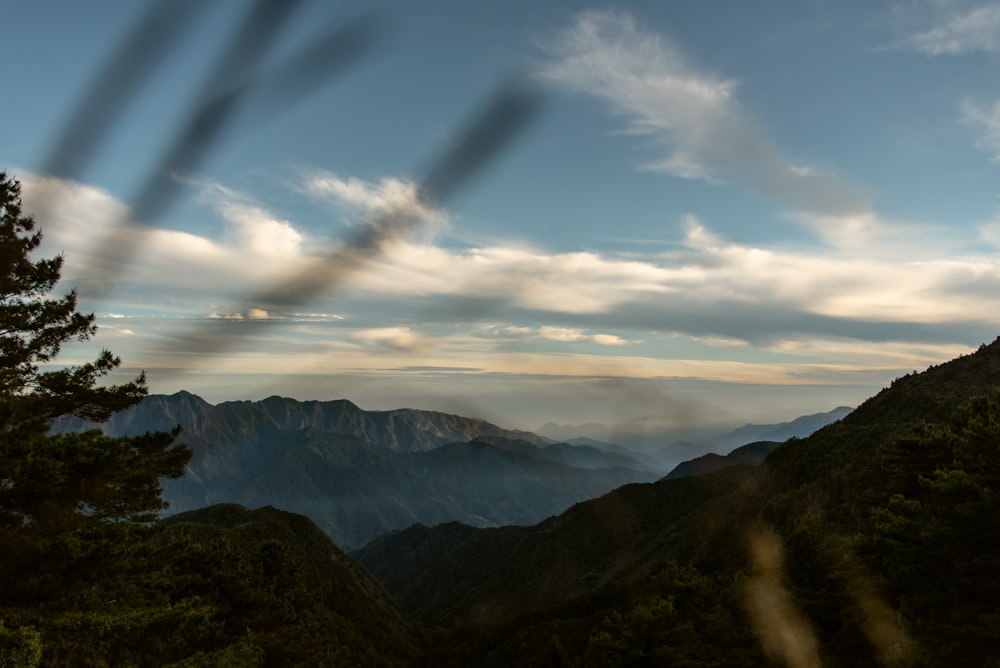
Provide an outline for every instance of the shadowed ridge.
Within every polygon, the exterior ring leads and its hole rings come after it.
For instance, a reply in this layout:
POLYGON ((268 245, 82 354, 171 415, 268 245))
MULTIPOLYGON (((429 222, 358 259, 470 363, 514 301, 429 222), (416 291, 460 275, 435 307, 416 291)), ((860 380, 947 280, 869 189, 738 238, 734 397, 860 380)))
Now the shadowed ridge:
POLYGON ((995 597, 978 600, 973 592, 996 590, 992 567, 999 562, 994 495, 984 491, 996 482, 996 433, 1000 408, 1000 340, 973 353, 896 381, 845 419, 776 447, 761 466, 736 466, 705 475, 625 486, 533 526, 479 530, 454 524, 416 527, 379 538, 355 554, 417 620, 446 629, 431 652, 439 666, 496 665, 528 656, 550 658, 531 664, 649 665, 765 665, 770 642, 796 622, 796 639, 817 646, 823 665, 939 665, 950 653, 967 658, 963 665, 986 665, 1000 657, 995 624, 995 597), (925 573, 921 582, 907 576, 911 572, 925 573), (714 662, 703 657, 721 647, 714 662))
POLYGON ((212 576, 226 578, 227 588, 213 592, 219 599, 216 614, 226 618, 225 632, 245 636, 249 630, 251 641, 264 649, 267 665, 286 665, 329 661, 332 653, 348 664, 400 666, 412 665, 417 655, 421 637, 382 588, 360 565, 347 556, 308 518, 267 506, 253 510, 234 504, 221 504, 179 514, 163 520, 161 543, 176 544, 182 539, 202 548, 205 570, 214 565, 230 572, 229 579, 222 572, 212 576), (327 627, 318 637, 312 625, 319 623, 327 627))

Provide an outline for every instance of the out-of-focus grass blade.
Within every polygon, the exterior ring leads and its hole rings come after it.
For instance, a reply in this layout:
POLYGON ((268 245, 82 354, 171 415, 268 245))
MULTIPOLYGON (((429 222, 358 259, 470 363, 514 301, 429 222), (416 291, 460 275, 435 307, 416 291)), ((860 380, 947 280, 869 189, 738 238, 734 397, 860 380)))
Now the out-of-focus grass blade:
POLYGON ((153 4, 115 51, 70 113, 69 120, 56 139, 42 163, 41 173, 67 179, 77 179, 86 168, 92 156, 114 123, 128 108, 140 85, 149 78, 150 71, 163 59, 206 4, 197 0, 161 0, 153 4))
MULTIPOLYGON (((433 161, 417 185, 418 199, 428 206, 439 207, 475 177, 524 131, 541 110, 543 98, 538 90, 521 81, 504 84, 446 152, 433 161)), ((419 220, 405 212, 390 212, 369 220, 359 234, 341 244, 336 245, 298 274, 293 275, 268 290, 245 299, 241 309, 258 308, 283 310, 301 304, 340 287, 346 278, 359 270, 380 253, 386 244, 413 231, 419 220)), ((187 352, 202 354, 233 344, 234 332, 230 331, 228 336, 214 339, 203 339, 187 352)), ((248 320, 239 323, 238 333, 245 336, 266 324, 267 320, 248 320)))

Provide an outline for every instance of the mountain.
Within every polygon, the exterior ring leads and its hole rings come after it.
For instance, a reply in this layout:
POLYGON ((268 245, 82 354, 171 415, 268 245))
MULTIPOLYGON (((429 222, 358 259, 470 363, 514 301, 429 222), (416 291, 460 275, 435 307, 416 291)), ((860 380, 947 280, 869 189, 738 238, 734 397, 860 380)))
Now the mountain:
POLYGON ((734 449, 726 455, 710 453, 680 463, 669 472, 666 478, 676 478, 691 475, 700 475, 738 464, 757 464, 763 462, 769 453, 782 442, 794 438, 807 437, 819 429, 848 415, 853 409, 846 407, 839 407, 829 412, 803 416, 792 421, 775 425, 757 425, 749 424, 711 441, 712 447, 719 447, 725 443, 742 443, 753 435, 760 435, 761 440, 748 443, 734 449))
POLYGON ((768 455, 780 443, 772 441, 761 441, 741 446, 724 456, 713 453, 709 453, 693 459, 680 463, 666 475, 664 479, 674 479, 687 476, 704 475, 725 468, 742 464, 758 464, 764 461, 768 455))
POLYGON ((455 522, 432 527, 418 525, 382 536, 352 555, 368 568, 408 613, 424 624, 451 627, 481 623, 503 623, 523 614, 544 609, 591 593, 609 583, 670 557, 678 546, 669 534, 671 527, 690 514, 699 512, 707 501, 729 492, 734 481, 742 482, 742 471, 728 476, 700 476, 654 483, 627 485, 597 499, 577 504, 562 514, 532 526, 478 529, 455 522))
MULTIPOLYGON (((404 453, 430 450, 446 443, 468 441, 480 436, 494 436, 523 440, 537 446, 547 445, 553 442, 529 432, 504 429, 483 420, 430 411, 403 409, 383 411, 366 411, 347 400, 323 401, 301 401, 275 396, 259 401, 234 401, 212 405, 195 395, 182 391, 172 395, 149 395, 138 405, 113 415, 109 421, 96 427, 109 434, 140 434, 147 431, 168 430, 179 423, 183 426, 185 439, 233 443, 243 440, 256 440, 256 434, 274 430, 295 431, 309 428, 324 432, 353 436, 371 447, 404 453)), ((89 426, 80 420, 66 419, 56 425, 56 430, 76 430, 89 426)))
POLYGON ((577 445, 590 445, 611 452, 625 453, 653 469, 671 470, 684 461, 710 452, 727 451, 750 443, 765 441, 782 442, 790 438, 800 438, 808 436, 820 428, 843 417, 850 412, 851 408, 842 406, 828 412, 802 416, 791 421, 772 424, 746 424, 730 432, 712 434, 710 428, 682 428, 663 424, 651 417, 632 422, 623 422, 612 427, 601 423, 589 423, 581 425, 561 425, 549 422, 535 431, 544 437, 577 445), (625 447, 616 443, 625 443, 625 447))
POLYGON ((531 526, 478 529, 451 522, 437 527, 417 526, 383 536, 354 553, 411 616, 440 631, 429 658, 432 665, 719 665, 991 665, 1000 661, 1000 586, 994 574, 1000 566, 1000 411, 1000 341, 971 354, 899 379, 837 422, 774 447, 761 466, 736 465, 707 474, 625 486, 531 526))
MULTIPOLYGON (((717 427, 702 425, 693 425, 677 424, 672 420, 660 415, 646 415, 620 421, 612 425, 592 422, 580 425, 562 425, 550 422, 538 428, 534 432, 553 441, 574 443, 586 438, 592 444, 617 444, 612 447, 624 448, 633 453, 652 453, 678 441, 702 442, 717 432, 717 427)), ((676 453, 669 452, 665 455, 656 457, 670 461, 677 461, 676 453)))
MULTIPOLYGON (((251 507, 270 505, 307 516, 345 549, 355 549, 385 532, 419 523, 461 521, 478 527, 534 523, 626 483, 655 480, 660 474, 625 454, 604 452, 592 447, 554 443, 529 432, 505 429, 481 420, 420 410, 365 411, 348 401, 304 402, 272 396, 260 402, 226 402, 214 406, 189 392, 151 396, 137 406, 116 414, 100 428, 111 435, 128 435, 183 426, 181 439, 195 452, 182 479, 164 481, 164 495, 174 513, 218 503, 236 503, 251 507)), ((54 430, 76 430, 94 426, 75 420, 62 420, 54 430)))
POLYGON ((612 427, 602 423, 587 423, 579 425, 564 425, 548 422, 533 431, 538 434, 555 441, 570 442, 574 439, 581 438, 586 438, 598 440, 607 439, 614 432, 612 427))
POLYGON ((705 443, 716 449, 725 451, 757 441, 765 441, 782 442, 792 438, 805 438, 821 428, 844 417, 854 409, 842 406, 827 412, 802 416, 788 422, 773 424, 747 424, 728 433, 708 439, 705 443))

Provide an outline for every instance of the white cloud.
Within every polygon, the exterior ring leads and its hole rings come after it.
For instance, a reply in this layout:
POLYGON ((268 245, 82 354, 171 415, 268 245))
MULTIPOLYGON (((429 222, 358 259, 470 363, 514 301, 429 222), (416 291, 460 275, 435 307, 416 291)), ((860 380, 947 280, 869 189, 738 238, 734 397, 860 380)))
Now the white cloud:
POLYGON ((584 330, 550 326, 544 326, 539 329, 539 334, 541 338, 550 340, 566 342, 586 342, 603 345, 618 346, 626 344, 625 340, 616 335, 602 334, 587 334, 584 330))
POLYGON ((248 319, 268 319, 271 317, 267 311, 263 309, 257 308, 249 308, 247 311, 247 315, 248 319))
POLYGON ((230 225, 230 237, 235 243, 237 248, 262 256, 292 257, 303 254, 304 237, 289 221, 276 218, 268 211, 245 196, 222 186, 214 184, 205 188, 203 195, 230 225))
POLYGON ((962 11, 936 12, 937 24, 927 30, 910 35, 897 43, 898 47, 910 49, 931 55, 940 55, 955 54, 973 51, 1000 51, 1000 4, 987 4, 962 11))
POLYGON ((365 217, 367 223, 381 226, 390 225, 394 227, 413 227, 413 223, 418 223, 433 232, 438 230, 447 223, 447 216, 443 211, 429 206, 420 199, 414 182, 395 178, 384 178, 375 183, 351 177, 346 179, 326 171, 315 171, 306 177, 301 187, 302 191, 312 197, 355 210, 365 217))
MULTIPOLYGON (((123 247, 128 247, 128 236, 141 234, 144 243, 137 245, 139 256, 132 259, 117 277, 118 295, 135 293, 134 301, 118 301, 115 310, 123 306, 205 313, 204 304, 191 295, 211 295, 215 299, 242 295, 297 271, 312 258, 304 254, 304 236, 287 221, 282 221, 240 194, 218 186, 208 186, 205 191, 206 200, 229 225, 229 233, 217 240, 203 233, 123 225, 115 231, 123 247)), ((63 275, 64 283, 79 287, 82 300, 87 300, 90 287, 88 277, 100 275, 107 260, 116 256, 116 249, 95 246, 118 222, 127 220, 126 207, 107 193, 93 187, 46 177, 22 175, 23 198, 27 211, 45 211, 38 219, 44 235, 42 254, 64 253, 67 257, 63 275)))
POLYGON ((340 321, 345 319, 344 315, 332 313, 302 312, 289 314, 289 317, 297 320, 308 321, 340 321))
MULTIPOLYGON (((445 349, 459 357, 440 357, 441 364, 470 364, 462 355, 479 355, 482 345, 518 340, 528 346, 540 339, 619 346, 627 342, 639 360, 660 336, 676 331, 714 348, 731 345, 763 346, 775 341, 802 341, 840 336, 881 341, 923 341, 953 344, 976 332, 1000 328, 1000 259, 994 254, 941 257, 939 238, 922 239, 935 253, 898 252, 898 238, 888 238, 875 249, 815 248, 771 248, 730 241, 690 215, 684 237, 668 252, 634 259, 599 253, 553 253, 542 249, 500 244, 475 248, 443 248, 427 242, 399 242, 350 276, 333 300, 320 298, 287 314, 262 301, 250 307, 227 307, 268 281, 299 271, 308 258, 292 243, 280 253, 264 254, 234 235, 217 240, 187 232, 157 230, 140 261, 101 312, 117 315, 158 312, 161 316, 218 319, 211 327, 226 331, 224 319, 269 319, 297 321, 298 330, 267 329, 269 350, 303 335, 318 345, 337 340, 358 350, 366 346, 382 355, 401 353, 429 356, 445 349), (440 309, 448 323, 478 323, 484 313, 499 324, 474 328, 458 337, 454 332, 419 333, 408 327, 386 326, 402 317, 420 318, 429 303, 440 309), (300 331, 306 322, 314 331, 300 331)), ((48 221, 41 221, 50 250, 66 251, 68 269, 88 250, 91 237, 72 223, 97 220, 120 205, 104 193, 73 184, 62 184, 55 210, 65 217, 52 235, 48 221)), ((172 322, 142 324, 143 341, 172 322)), ((39 191, 25 178, 26 208, 39 191)), ((995 226, 983 226, 984 239, 997 239, 995 226)), ((289 220, 289 239, 301 234, 289 220)), ((264 220, 279 220, 260 207, 264 220)))
POLYGON ((437 345, 434 340, 413 331, 408 327, 384 327, 364 330, 354 333, 355 338, 369 345, 388 348, 397 351, 414 354, 424 354, 433 350, 437 345))
POLYGON ((965 98, 960 107, 960 117, 963 122, 977 130, 980 134, 977 140, 978 146, 992 153, 992 160, 1000 163, 1000 100, 990 104, 984 104, 972 98, 965 98))
POLYGON ((712 347, 732 348, 746 348, 750 344, 746 340, 735 338, 715 336, 699 336, 693 338, 698 341, 712 347))
POLYGON ((447 250, 426 244, 398 243, 372 264, 371 270, 353 278, 351 287, 366 293, 417 295, 459 295, 483 299, 497 299, 526 308, 571 313, 598 313, 641 292, 663 290, 664 270, 652 264, 604 257, 596 253, 550 253, 525 247, 499 246, 461 250, 447 250))
POLYGON ((699 71, 674 44, 657 35, 641 30, 630 14, 608 11, 587 11, 580 14, 571 28, 560 34, 550 47, 554 60, 542 69, 542 77, 558 86, 604 99, 616 112, 627 118, 631 132, 649 135, 667 147, 668 154, 648 167, 680 177, 735 183, 772 198, 794 212, 831 219, 856 217, 871 211, 872 194, 828 171, 792 163, 736 100, 737 82, 699 71))
POLYGON ((980 226, 979 231, 982 239, 996 248, 1000 249, 1000 218, 989 223, 980 226))
POLYGON ((214 311, 205 316, 210 319, 233 320, 264 320, 273 319, 267 310, 251 307, 244 311, 240 311, 227 313, 219 313, 214 311))
POLYGON ((595 343, 605 346, 620 346, 625 345, 625 339, 613 334, 588 334, 581 329, 573 329, 566 327, 546 327, 539 328, 538 333, 543 339, 549 339, 553 341, 565 341, 577 343, 595 343))

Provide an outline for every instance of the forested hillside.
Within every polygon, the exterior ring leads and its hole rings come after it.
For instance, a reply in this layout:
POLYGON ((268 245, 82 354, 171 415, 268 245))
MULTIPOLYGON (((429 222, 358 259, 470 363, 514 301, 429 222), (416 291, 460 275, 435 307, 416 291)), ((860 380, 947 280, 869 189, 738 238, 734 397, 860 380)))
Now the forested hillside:
POLYGON ((1000 660, 1000 537, 1000 339, 973 354, 898 380, 847 417, 805 439, 790 440, 773 451, 761 467, 732 467, 715 473, 624 487, 531 528, 480 530, 460 526, 418 527, 384 537, 356 554, 416 619, 439 630, 430 665, 693 665, 885 665, 890 666, 993 665, 1000 660))

